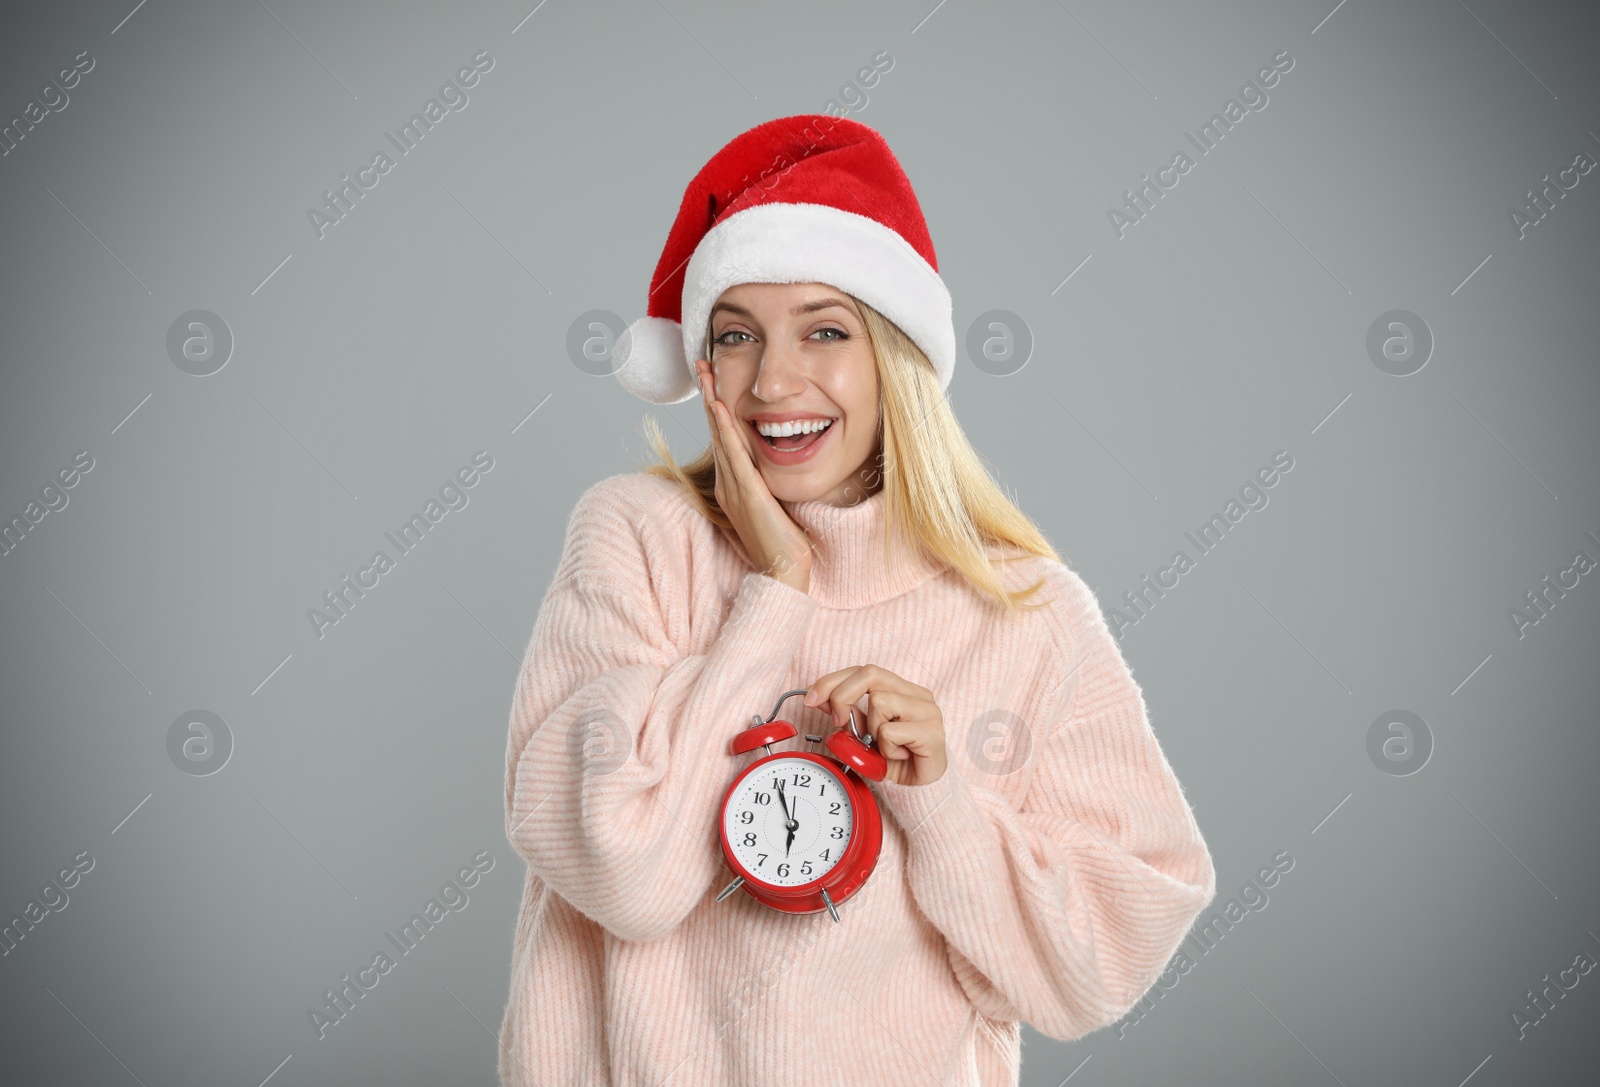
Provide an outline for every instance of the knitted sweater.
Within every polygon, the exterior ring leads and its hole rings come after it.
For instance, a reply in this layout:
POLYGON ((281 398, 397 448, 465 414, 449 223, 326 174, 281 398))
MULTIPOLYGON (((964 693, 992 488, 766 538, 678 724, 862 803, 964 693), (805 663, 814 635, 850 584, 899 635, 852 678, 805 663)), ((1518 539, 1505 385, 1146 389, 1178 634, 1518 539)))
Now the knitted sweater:
MULTIPOLYGON (((999 570, 1011 589, 1045 576, 1051 607, 1010 617, 951 570, 901 548, 898 563, 884 563, 885 492, 844 508, 813 500, 782 505, 817 545, 806 593, 756 571, 736 537, 709 523, 672 481, 635 472, 605 478, 583 492, 568 520, 563 554, 542 602, 514 689, 506 762, 506 834, 527 865, 501 1036, 499 1075, 507 1087, 700 1087, 722 1085, 1011 1087, 1020 1078, 1020 1020, 1053 1039, 1070 1040, 1118 1020, 1151 986, 1215 891, 1214 864, 1181 788, 1148 722, 1143 699, 1087 585, 1067 566, 1030 555, 999 570), (741 891, 714 900, 734 876, 722 857, 717 816, 728 784, 765 750, 730 756, 729 739, 788 692, 838 669, 873 663, 931 691, 943 715, 948 763, 940 779, 923 786, 871 783, 884 818, 881 855, 865 885, 830 914, 782 914, 741 891)), ((816 749, 802 738, 834 731, 831 718, 792 697, 780 712, 801 734, 773 751, 816 749)))

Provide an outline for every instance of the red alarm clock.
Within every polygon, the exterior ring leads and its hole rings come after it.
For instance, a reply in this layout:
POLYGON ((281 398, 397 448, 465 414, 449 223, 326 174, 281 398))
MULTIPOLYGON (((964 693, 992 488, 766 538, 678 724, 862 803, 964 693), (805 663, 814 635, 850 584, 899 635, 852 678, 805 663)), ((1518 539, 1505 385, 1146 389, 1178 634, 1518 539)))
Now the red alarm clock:
POLYGON ((752 723, 730 741, 730 752, 737 757, 762 746, 768 751, 739 774, 727 789, 720 810, 720 842, 728 866, 737 876, 716 897, 719 902, 740 886, 761 904, 782 912, 807 915, 826 909, 836 923, 840 920, 836 907, 860 889, 874 869, 882 846, 882 818, 875 796, 862 778, 882 782, 887 770, 886 760, 857 729, 853 706, 850 711, 849 732, 837 730, 825 739, 808 735, 807 742, 822 742, 833 758, 809 751, 773 752, 770 746, 798 735, 792 723, 774 720, 784 700, 807 691, 803 688, 783 693, 769 718, 753 715, 752 723))

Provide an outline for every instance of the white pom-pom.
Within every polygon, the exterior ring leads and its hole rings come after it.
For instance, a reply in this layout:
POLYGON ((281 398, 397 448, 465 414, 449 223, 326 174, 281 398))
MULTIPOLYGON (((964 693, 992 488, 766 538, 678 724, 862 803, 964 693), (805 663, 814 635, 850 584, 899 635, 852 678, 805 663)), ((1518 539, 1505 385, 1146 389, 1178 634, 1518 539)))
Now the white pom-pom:
POLYGON ((681 402, 699 393, 698 383, 684 355, 681 324, 670 319, 647 316, 634 321, 615 342, 612 355, 615 376, 625 390, 649 402, 664 405, 681 402))

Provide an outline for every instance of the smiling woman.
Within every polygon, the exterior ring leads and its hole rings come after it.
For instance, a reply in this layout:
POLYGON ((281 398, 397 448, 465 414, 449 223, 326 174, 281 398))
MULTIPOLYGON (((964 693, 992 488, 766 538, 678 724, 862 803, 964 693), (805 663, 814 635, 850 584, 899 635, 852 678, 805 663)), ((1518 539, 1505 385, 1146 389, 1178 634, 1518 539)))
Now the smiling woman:
POLYGON ((956 360, 951 304, 915 194, 880 134, 853 120, 800 115, 766 122, 730 141, 691 181, 651 283, 649 313, 629 326, 612 353, 620 385, 657 405, 702 396, 710 443, 680 466, 649 419, 658 464, 599 480, 580 495, 518 674, 507 733, 505 795, 506 834, 528 867, 501 1039, 503 1083, 877 1084, 1012 1087, 1020 1081, 1020 1021, 1065 1041, 1116 1021, 1150 988, 1216 887, 1213 862, 1092 592, 988 474, 944 397, 956 360), (751 796, 737 873, 716 847, 724 804, 765 747, 779 789, 783 764, 804 765, 764 816, 751 796), (772 188, 739 183, 774 159, 795 163, 772 188), (799 735, 837 757, 769 749, 799 735), (757 711, 804 691, 788 722, 757 711))
POLYGON ((775 469, 807 465, 807 474, 780 473, 769 484, 775 497, 789 501, 813 497, 808 482, 820 475, 848 477, 874 454, 878 441, 878 387, 875 357, 859 304, 822 284, 748 284, 728 288, 714 305, 708 335, 716 399, 728 405, 750 433, 749 447, 775 469), (788 410, 758 410, 782 405, 788 410))

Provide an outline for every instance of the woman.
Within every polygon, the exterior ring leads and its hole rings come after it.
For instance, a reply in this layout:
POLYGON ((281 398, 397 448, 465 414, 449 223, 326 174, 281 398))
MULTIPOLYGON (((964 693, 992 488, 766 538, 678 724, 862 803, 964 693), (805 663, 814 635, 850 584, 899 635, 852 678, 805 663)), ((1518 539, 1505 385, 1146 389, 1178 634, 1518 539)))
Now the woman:
POLYGON ((1213 862, 1090 590, 986 474, 942 396, 955 364, 950 304, 911 185, 877 132, 845 118, 801 116, 768 121, 731 141, 692 180, 653 279, 649 312, 620 337, 614 359, 623 387, 656 404, 703 395, 712 444, 696 461, 679 467, 654 430, 660 465, 596 482, 578 500, 516 684, 507 751, 507 835, 528 866, 499 1062, 505 1084, 1015 1085, 1020 1079, 1019 1021, 1066 1041, 1116 1021, 1147 991, 1216 889, 1213 862), (718 812, 728 784, 763 751, 732 757, 728 740, 786 691, 805 688, 805 705, 783 705, 801 735, 856 726, 888 760, 885 780, 870 786, 884 815, 881 853, 870 878, 831 915, 779 913, 746 894, 718 895, 733 879, 719 849, 718 812))

